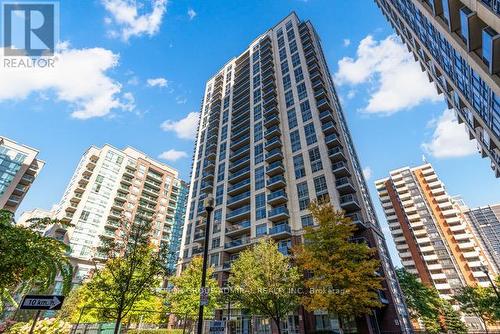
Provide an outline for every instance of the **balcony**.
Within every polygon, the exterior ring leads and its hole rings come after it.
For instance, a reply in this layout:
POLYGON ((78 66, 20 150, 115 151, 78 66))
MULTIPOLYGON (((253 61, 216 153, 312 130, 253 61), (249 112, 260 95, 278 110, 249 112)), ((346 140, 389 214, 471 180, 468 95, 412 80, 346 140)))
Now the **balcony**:
POLYGON ((270 126, 278 124, 280 123, 280 119, 278 115, 268 115, 270 116, 265 116, 264 121, 264 126, 267 128, 272 127, 270 126))
POLYGON ((268 176, 272 176, 283 173, 285 169, 283 163, 280 161, 276 161, 266 167, 266 173, 268 176))
POLYGON ((278 160, 282 160, 283 158, 283 154, 280 148, 276 148, 270 151, 271 152, 266 153, 265 158, 266 162, 271 163, 278 160))
POLYGON ((289 213, 288 209, 284 206, 279 206, 268 211, 268 218, 269 220, 274 222, 279 221, 281 221, 289 218, 289 213))
POLYGON ((287 202, 287 195, 285 191, 283 190, 276 190, 278 191, 271 192, 271 193, 267 195, 267 203, 274 206, 275 205, 277 205, 282 204, 287 202))
POLYGON ((244 234, 250 231, 251 226, 251 222, 248 220, 242 222, 232 225, 228 225, 225 230, 226 236, 230 236, 233 237, 237 235, 244 234))
POLYGON ((283 224, 280 224, 273 227, 269 229, 268 234, 273 237, 276 238, 278 238, 283 237, 283 238, 291 236, 291 229, 287 222, 283 224))
POLYGON ((231 139, 231 149, 236 149, 245 144, 248 144, 249 142, 250 136, 251 135, 247 134, 244 136, 233 139, 231 139))
POLYGON ((328 121, 330 122, 323 123, 322 126, 322 131, 326 134, 330 134, 336 131, 335 125, 333 121, 328 121))
POLYGON ((250 157, 248 156, 242 158, 241 159, 229 164, 229 171, 231 172, 235 172, 244 167, 248 166, 248 165, 250 161, 250 157))
POLYGON ((339 194, 343 195, 356 192, 355 191, 355 188, 351 181, 348 177, 343 177, 341 178, 336 180, 335 184, 339 194))
POLYGON ((332 164, 332 170, 335 176, 338 177, 350 176, 351 174, 348 167, 347 163, 343 161, 342 161, 332 164))
POLYGON ((319 115, 321 121, 326 122, 334 122, 333 116, 331 110, 324 110, 326 111, 322 111, 319 115))
POLYGON ((229 160, 232 162, 239 159, 249 155, 250 150, 250 146, 248 145, 243 147, 242 147, 237 150, 233 151, 230 155, 229 160))
POLYGON ((265 149, 268 151, 273 150, 271 149, 277 148, 282 146, 282 143, 280 137, 276 136, 277 137, 273 137, 265 142, 265 149))
POLYGON ((272 115, 279 115, 279 112, 276 106, 273 106, 273 107, 265 109, 264 112, 264 116, 267 117, 271 116, 272 115))
POLYGON ((354 212, 354 213, 346 215, 344 216, 347 218, 351 219, 351 220, 355 225, 358 229, 358 230, 362 230, 367 228, 368 226, 368 224, 364 222, 364 220, 362 216, 359 212, 354 212))
POLYGON ((322 111, 324 110, 331 109, 329 101, 327 98, 323 98, 319 100, 317 100, 317 106, 318 110, 322 111))
POLYGON ((250 174, 250 166, 249 166, 247 167, 246 167, 237 171, 237 172, 230 174, 228 181, 230 183, 238 182, 239 181, 243 179, 248 177, 250 174))
POLYGON ((280 129, 278 125, 276 125, 269 128, 265 131, 265 138, 268 139, 272 138, 274 136, 280 135, 281 133, 280 129))
POLYGON ((227 200, 227 207, 230 208, 236 207, 240 206, 244 204, 248 204, 250 201, 250 191, 246 191, 246 192, 240 194, 232 197, 227 200))
POLYGON ((340 205, 344 210, 349 211, 360 210, 360 206, 356 196, 352 194, 348 194, 340 197, 340 205))
POLYGON ((271 178, 267 180, 266 184, 268 189, 273 190, 278 189, 286 187, 286 181, 284 177, 280 175, 272 177, 271 178))
POLYGON ((251 243, 250 238, 240 238, 242 239, 238 239, 228 242, 225 243, 224 246, 225 251, 230 252, 236 252, 244 248, 251 243))
POLYGON ((340 142, 340 140, 337 134, 333 133, 334 134, 330 134, 325 137, 325 141, 326 145, 330 148, 335 147, 341 145, 340 142))
POLYGON ((330 158, 333 162, 346 161, 346 157, 345 156, 342 148, 340 147, 336 147, 328 150, 328 154, 330 158))
POLYGON ((247 190, 249 190, 251 182, 250 181, 252 180, 248 179, 246 179, 244 180, 239 182, 235 184, 228 187, 228 192, 227 190, 228 195, 232 195, 230 196, 236 195, 243 192, 247 190))
POLYGON ((239 208, 235 210, 232 210, 226 217, 226 221, 231 222, 235 222, 240 221, 243 219, 250 219, 250 205, 246 205, 244 206, 239 208))
POLYGON ((315 98, 319 99, 323 98, 327 96, 327 91, 323 88, 321 88, 316 90, 315 89, 314 94, 315 98))

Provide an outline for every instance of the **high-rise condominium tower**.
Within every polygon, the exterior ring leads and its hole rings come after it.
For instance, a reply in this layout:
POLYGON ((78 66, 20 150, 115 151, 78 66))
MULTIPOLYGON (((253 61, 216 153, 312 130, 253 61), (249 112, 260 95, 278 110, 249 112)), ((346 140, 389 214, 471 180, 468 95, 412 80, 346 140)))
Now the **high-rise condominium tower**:
POLYGON ((500 274, 500 204, 496 204, 492 205, 484 206, 476 208, 464 208, 463 211, 464 216, 471 227, 476 237, 483 246, 483 249, 485 254, 494 268, 493 269, 496 274, 500 274))
POLYGON ((465 122, 470 138, 476 138, 483 157, 489 156, 495 175, 500 178, 500 34, 500 2, 496 0, 375 0, 395 30, 420 63, 423 70, 427 71, 430 81, 434 81, 439 93, 443 93, 450 108, 454 108, 457 112, 459 122, 465 122))
POLYGON ((37 176, 44 165, 43 161, 37 159, 38 151, 32 148, 20 144, 7 138, 0 136, 0 209, 4 209, 15 212, 24 197, 37 176))
MULTIPOLYGON (((59 205, 56 217, 61 219, 70 220, 74 226, 68 230, 68 234, 72 257, 86 260, 106 257, 98 251, 102 238, 114 238, 121 219, 134 220, 145 218, 153 220, 153 239, 156 244, 167 243, 175 248, 179 241, 172 240, 172 231, 184 223, 183 206, 187 192, 186 184, 178 178, 178 172, 165 164, 155 161, 144 154, 130 147, 120 150, 106 144, 103 148, 92 147, 87 150, 81 159, 74 173, 59 205)), ((178 250, 170 247, 169 251, 175 254, 178 250)), ((172 258, 173 264, 177 260, 172 258)))
MULTIPOLYGON (((232 262, 240 252, 261 237, 268 236, 277 240, 280 251, 286 254, 294 243, 300 242, 304 227, 314 223, 307 208, 310 201, 316 199, 328 200, 336 207, 345 211, 358 226, 357 241, 366 241, 375 251, 382 264, 379 272, 384 278, 385 291, 380 291, 380 301, 385 305, 373 314, 357 321, 358 331, 365 333, 378 327, 383 331, 407 332, 409 324, 383 235, 377 221, 348 128, 322 50, 318 36, 310 22, 303 22, 293 13, 255 39, 243 53, 232 59, 207 82, 202 107, 194 158, 186 224, 183 238, 182 261, 184 266, 193 256, 201 254, 203 249, 205 224, 203 200, 209 193, 215 196, 214 220, 209 241, 209 259, 221 284, 227 281, 232 262)), ((321 313, 306 318, 290 315, 287 328, 295 330, 329 329, 336 316, 321 313)), ((238 314, 241 326, 250 325, 249 319, 243 314, 238 314)))
MULTIPOLYGON (((456 290, 467 285, 473 286, 477 284, 488 287, 489 282, 483 267, 485 265, 490 266, 470 227, 464 218, 459 207, 450 197, 430 164, 424 165, 412 168, 407 167, 391 171, 389 177, 376 181, 376 185, 383 208, 393 237, 403 265, 408 271, 417 275, 423 283, 434 286, 438 291, 441 297, 450 300, 456 290)), ((478 318, 466 318, 468 324, 474 328, 482 328, 478 318)))

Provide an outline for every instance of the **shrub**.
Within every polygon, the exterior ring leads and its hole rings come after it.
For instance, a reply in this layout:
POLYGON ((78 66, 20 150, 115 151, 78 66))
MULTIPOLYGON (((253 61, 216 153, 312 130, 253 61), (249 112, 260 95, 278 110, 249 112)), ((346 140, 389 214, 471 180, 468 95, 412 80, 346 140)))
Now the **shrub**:
POLYGON ((182 334, 182 329, 143 329, 139 330, 137 329, 133 329, 135 330, 131 330, 127 331, 127 334, 174 334, 182 334))
MULTIPOLYGON (((34 330, 34 334, 69 334, 72 326, 68 323, 58 319, 54 318, 46 318, 48 319, 39 320, 36 325, 34 330)), ((32 321, 28 322, 20 322, 15 324, 8 329, 5 333, 8 334, 25 334, 29 332, 32 324, 32 321)))

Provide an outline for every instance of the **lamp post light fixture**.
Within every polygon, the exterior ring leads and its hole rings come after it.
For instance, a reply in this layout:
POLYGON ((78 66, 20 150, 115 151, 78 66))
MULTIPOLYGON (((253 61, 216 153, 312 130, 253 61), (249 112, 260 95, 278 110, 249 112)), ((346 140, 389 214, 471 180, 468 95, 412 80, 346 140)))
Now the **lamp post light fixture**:
POLYGON ((494 282, 489 274, 489 272, 488 267, 484 264, 483 263, 479 269, 485 273, 487 277, 490 282, 490 283, 496 294, 498 299, 500 299, 500 294, 494 282))
POLYGON ((203 256, 203 261, 201 282, 200 293, 200 302, 199 309, 197 330, 197 334, 202 334, 203 328, 203 316, 205 303, 208 303, 208 293, 206 290, 206 274, 207 270, 208 250, 209 239, 210 231, 211 215, 214 209, 214 197, 209 193, 203 202, 206 213, 207 213, 205 229, 204 247, 203 256), (207 298, 201 298, 204 294, 207 298))

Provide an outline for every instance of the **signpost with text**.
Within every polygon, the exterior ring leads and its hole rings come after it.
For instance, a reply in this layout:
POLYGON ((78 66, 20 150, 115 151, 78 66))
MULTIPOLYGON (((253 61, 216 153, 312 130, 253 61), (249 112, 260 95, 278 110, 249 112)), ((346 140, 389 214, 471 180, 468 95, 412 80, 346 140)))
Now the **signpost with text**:
POLYGON ((30 334, 33 333, 36 323, 40 314, 41 310, 57 310, 61 309, 64 300, 64 296, 58 295, 26 295, 23 299, 19 309, 26 309, 37 310, 34 320, 33 324, 30 330, 30 334))

